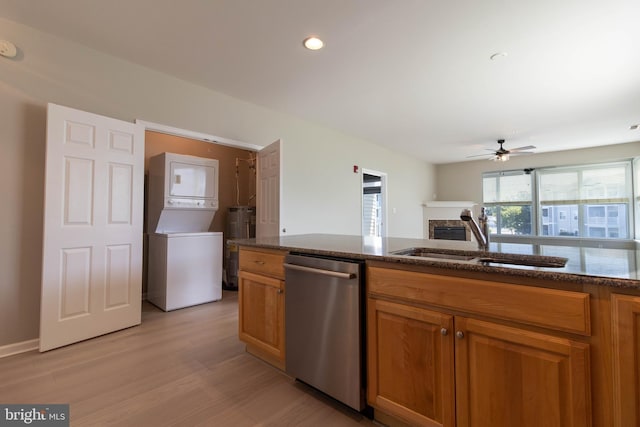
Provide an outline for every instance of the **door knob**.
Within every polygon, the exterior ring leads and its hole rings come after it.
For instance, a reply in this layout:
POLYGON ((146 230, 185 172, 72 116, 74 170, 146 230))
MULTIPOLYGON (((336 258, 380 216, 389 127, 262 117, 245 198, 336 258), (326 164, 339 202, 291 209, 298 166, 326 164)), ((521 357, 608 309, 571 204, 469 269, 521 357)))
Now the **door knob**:
POLYGON ((464 338, 464 332, 462 331, 457 331, 456 333, 456 337, 460 339, 464 338))
POLYGON ((448 335, 448 329, 446 328, 441 328, 440 333, 444 336, 448 335))

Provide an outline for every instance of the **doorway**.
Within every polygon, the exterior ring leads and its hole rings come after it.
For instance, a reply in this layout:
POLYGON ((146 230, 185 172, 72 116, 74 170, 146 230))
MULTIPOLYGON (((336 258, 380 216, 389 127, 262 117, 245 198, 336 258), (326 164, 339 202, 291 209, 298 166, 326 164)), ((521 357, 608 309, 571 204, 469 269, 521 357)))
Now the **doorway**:
POLYGON ((384 173, 363 169, 362 174, 362 236, 366 241, 379 242, 387 235, 386 218, 386 174, 384 173))

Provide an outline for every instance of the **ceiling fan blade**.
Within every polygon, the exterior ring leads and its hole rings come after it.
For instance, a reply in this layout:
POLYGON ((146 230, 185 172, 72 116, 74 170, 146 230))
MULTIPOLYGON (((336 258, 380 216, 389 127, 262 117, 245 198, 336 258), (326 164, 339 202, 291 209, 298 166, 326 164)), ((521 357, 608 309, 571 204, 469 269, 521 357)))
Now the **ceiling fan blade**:
POLYGON ((510 149, 508 150, 511 152, 523 151, 528 150, 534 149, 537 147, 533 146, 529 145, 530 146, 526 146, 510 149))
POLYGON ((521 151, 513 152, 513 151, 508 154, 510 155, 516 156, 521 155, 528 155, 535 154, 534 152, 526 151, 521 151))
POLYGON ((484 154, 476 155, 466 156, 466 158, 481 157, 492 156, 494 155, 490 154, 486 153, 488 154, 484 154))

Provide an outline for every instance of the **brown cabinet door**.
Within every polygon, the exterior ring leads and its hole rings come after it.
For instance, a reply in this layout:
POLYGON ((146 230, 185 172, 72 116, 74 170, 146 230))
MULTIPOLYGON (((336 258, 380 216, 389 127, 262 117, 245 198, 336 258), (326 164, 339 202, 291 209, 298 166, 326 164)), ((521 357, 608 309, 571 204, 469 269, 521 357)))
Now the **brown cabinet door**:
POLYGON ((590 400, 589 345, 584 343, 468 318, 455 317, 455 357, 457 406, 456 413, 458 426, 488 427, 505 426, 534 427, 583 427, 591 425, 590 400))
POLYGON ((285 357, 284 326, 284 282, 281 280, 244 271, 239 271, 239 336, 241 340, 273 356, 283 362, 285 357))
POLYGON ((453 316, 420 308, 369 298, 367 312, 368 401, 372 406, 406 421, 411 425, 428 426, 455 426, 455 406, 453 360, 453 316))
POLYGON ((613 344, 614 388, 614 425, 618 427, 637 426, 640 422, 640 297, 613 294, 612 301, 613 344))

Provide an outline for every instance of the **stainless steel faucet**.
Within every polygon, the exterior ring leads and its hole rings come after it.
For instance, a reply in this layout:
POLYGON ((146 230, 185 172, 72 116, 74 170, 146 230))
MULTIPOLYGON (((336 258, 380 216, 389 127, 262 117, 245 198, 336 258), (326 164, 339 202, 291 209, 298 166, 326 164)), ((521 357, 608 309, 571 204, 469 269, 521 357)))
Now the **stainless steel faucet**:
POLYGON ((484 206, 481 209, 481 214, 478 218, 480 225, 473 219, 472 213, 470 209, 464 209, 461 213, 460 217, 462 221, 469 222, 469 225, 478 243, 478 248, 485 251, 489 249, 489 240, 488 219, 484 206))

